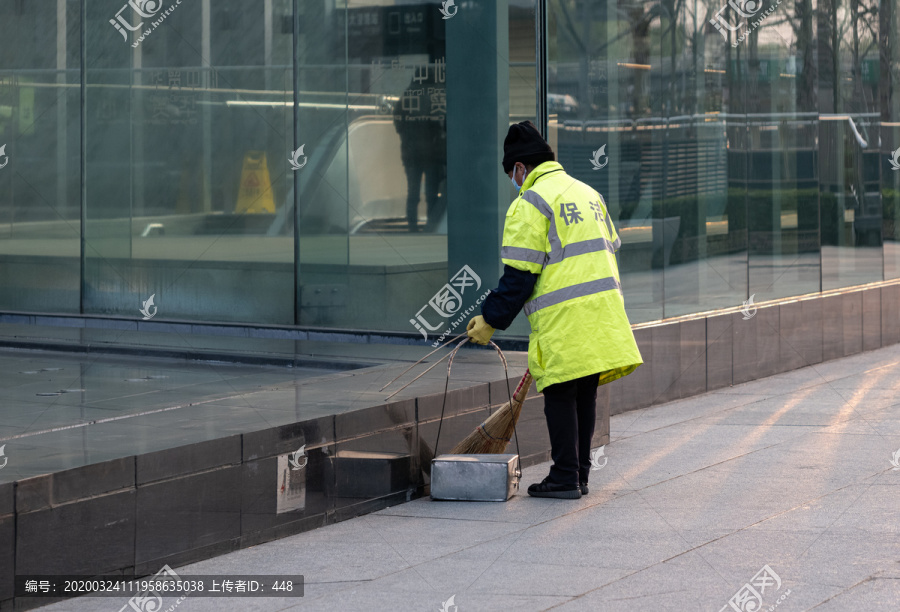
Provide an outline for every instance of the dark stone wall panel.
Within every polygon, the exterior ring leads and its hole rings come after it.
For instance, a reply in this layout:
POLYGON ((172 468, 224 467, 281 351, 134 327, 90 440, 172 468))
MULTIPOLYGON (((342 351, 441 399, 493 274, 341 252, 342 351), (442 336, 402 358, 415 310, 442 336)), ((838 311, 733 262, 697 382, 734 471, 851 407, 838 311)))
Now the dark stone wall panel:
POLYGON ((135 541, 135 562, 142 563, 158 560, 160 565, 173 555, 240 538, 241 529, 241 466, 231 466, 142 486, 137 489, 135 541))
POLYGON ((711 316, 706 319, 707 330, 706 334, 707 342, 706 354, 707 390, 713 390, 733 385, 732 377, 733 369, 733 328, 735 315, 725 315, 711 316))
MULTIPOLYGON (((134 536, 136 493, 132 490, 72 503, 53 508, 16 514, 16 571, 20 574, 82 574, 86 575, 109 574, 132 568, 134 564, 135 548, 134 536)), ((168 525, 170 519, 164 512, 158 519, 168 525)))

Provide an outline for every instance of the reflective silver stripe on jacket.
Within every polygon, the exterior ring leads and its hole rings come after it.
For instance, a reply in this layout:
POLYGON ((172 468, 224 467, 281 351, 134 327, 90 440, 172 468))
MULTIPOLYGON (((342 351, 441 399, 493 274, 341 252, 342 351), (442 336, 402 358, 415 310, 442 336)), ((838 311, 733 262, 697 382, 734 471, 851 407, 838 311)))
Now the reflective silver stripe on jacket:
MULTIPOLYGON (((621 246, 621 241, 619 237, 613 242, 603 238, 594 239, 577 243, 573 243, 563 247, 558 235, 553 209, 540 194, 532 190, 527 190, 520 198, 533 205, 539 213, 549 220, 548 239, 551 248, 549 255, 536 250, 517 247, 505 247, 501 252, 503 258, 541 264, 544 268, 548 265, 561 262, 567 257, 606 250, 614 254, 621 246), (517 249, 516 255, 510 256, 503 255, 506 249, 517 249)), ((609 236, 614 235, 614 228, 605 201, 601 194, 600 201, 604 209, 604 221, 607 227, 609 236)))
POLYGON ((613 226, 610 215, 607 210, 607 212, 604 219, 606 225, 609 233, 608 235, 611 237, 614 235, 614 231, 613 226))
POLYGON ((552 251, 561 249, 561 244, 556 227, 555 218, 551 207, 544 198, 534 191, 528 190, 520 197, 531 204, 544 216, 549 220, 548 240, 552 251))
POLYGON ((501 248, 501 258, 526 262, 535 263, 544 267, 546 264, 547 254, 543 251, 518 247, 506 246, 501 248))
POLYGON ((551 251, 547 260, 547 265, 558 263, 569 257, 606 250, 614 254, 617 246, 604 238, 598 238, 579 242, 571 243, 559 250, 551 251))
POLYGON ((532 190, 527 190, 521 197, 522 199, 531 204, 543 215, 549 220, 553 220, 553 213, 552 209, 545 199, 536 192, 532 190))
POLYGON ((576 298, 586 296, 611 290, 617 290, 621 292, 621 284, 613 277, 604 278, 574 285, 544 294, 526 303, 524 307, 524 311, 528 317, 539 310, 576 298))
MULTIPOLYGON (((614 234, 614 229, 610 214, 607 206, 605 200, 602 195, 598 194, 600 197, 600 201, 603 207, 604 211, 604 221, 608 230, 608 234, 611 238, 614 234)), ((613 245, 616 251, 621 246, 621 242, 620 238, 617 238, 613 245)))

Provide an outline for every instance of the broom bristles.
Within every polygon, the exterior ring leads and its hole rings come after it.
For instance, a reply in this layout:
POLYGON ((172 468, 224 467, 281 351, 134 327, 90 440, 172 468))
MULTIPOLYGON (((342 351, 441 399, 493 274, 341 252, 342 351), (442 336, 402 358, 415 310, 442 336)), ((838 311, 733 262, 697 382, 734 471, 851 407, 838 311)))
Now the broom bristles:
POLYGON ((523 402, 532 381, 530 372, 526 371, 511 401, 507 401, 500 409, 489 417, 470 434, 451 450, 451 454, 499 454, 505 451, 513 436, 516 424, 520 415, 523 402))
POLYGON ((521 411, 521 403, 515 402, 513 408, 508 403, 477 428, 451 451, 452 454, 498 454, 504 452, 511 440, 515 426, 521 411), (494 422, 489 422, 492 418, 494 422))

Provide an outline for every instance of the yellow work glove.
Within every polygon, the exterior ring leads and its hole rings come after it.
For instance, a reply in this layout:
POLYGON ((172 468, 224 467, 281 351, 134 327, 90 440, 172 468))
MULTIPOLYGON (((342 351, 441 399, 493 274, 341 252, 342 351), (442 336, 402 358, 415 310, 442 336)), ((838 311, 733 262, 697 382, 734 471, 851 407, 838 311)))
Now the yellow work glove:
POLYGON ((487 324, 482 315, 478 315, 470 320, 467 326, 467 334, 472 342, 482 345, 487 345, 496 329, 487 324))

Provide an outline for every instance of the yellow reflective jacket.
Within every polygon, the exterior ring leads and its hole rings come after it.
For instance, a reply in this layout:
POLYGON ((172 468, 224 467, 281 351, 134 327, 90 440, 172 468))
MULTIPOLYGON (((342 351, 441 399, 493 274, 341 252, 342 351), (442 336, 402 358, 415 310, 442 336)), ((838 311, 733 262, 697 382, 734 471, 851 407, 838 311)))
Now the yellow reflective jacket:
POLYGON ((505 222, 501 255, 504 264, 539 275, 533 292, 524 306, 531 328, 528 356, 529 368, 539 391, 550 385, 575 379, 599 372, 601 385, 630 374, 643 362, 625 311, 615 253, 621 244, 602 196, 591 187, 567 175, 559 162, 545 162, 532 170, 508 210, 505 222))

